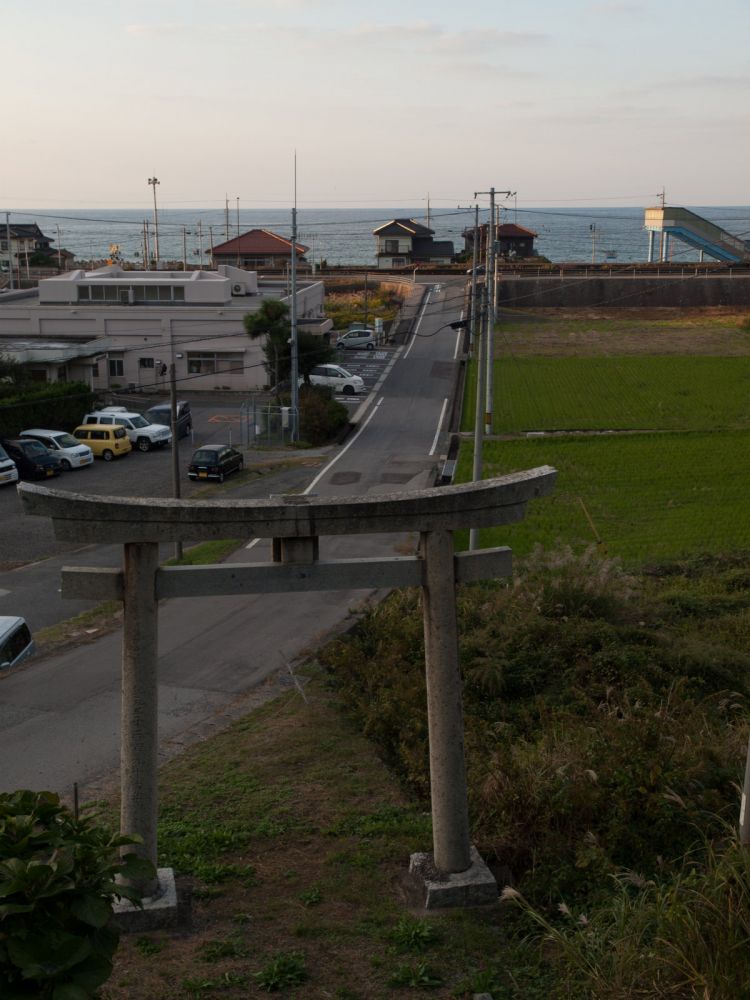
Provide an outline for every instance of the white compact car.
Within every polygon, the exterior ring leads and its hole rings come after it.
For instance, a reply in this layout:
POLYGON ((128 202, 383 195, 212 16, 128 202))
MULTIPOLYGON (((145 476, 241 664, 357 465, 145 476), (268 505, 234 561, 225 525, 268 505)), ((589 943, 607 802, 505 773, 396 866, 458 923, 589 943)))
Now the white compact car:
POLYGON ((172 434, 170 428, 161 424, 151 424, 139 413, 127 411, 125 407, 111 406, 85 415, 82 424, 118 425, 123 426, 133 447, 143 452, 148 451, 152 448, 161 448, 172 442, 172 434))
MULTIPOLYGON (((358 394, 364 391, 364 382, 360 376, 354 375, 339 365, 331 364, 324 364, 313 367, 310 373, 310 384, 330 387, 335 392, 350 395, 358 394)), ((304 380, 300 380, 301 386, 304 380)))
POLYGON ((20 432, 20 437, 36 440, 51 452, 60 462, 64 470, 68 470, 85 467, 93 464, 94 457, 91 449, 68 433, 61 431, 35 428, 20 432))
POLYGON ((17 468, 14 462, 0 445, 0 484, 10 484, 18 481, 19 477, 17 468))

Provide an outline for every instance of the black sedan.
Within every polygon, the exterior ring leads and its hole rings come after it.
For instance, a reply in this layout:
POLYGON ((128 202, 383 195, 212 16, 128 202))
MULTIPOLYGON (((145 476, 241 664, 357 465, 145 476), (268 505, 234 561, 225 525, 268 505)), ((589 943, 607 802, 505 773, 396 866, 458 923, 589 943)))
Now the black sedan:
POLYGON ((31 439, 12 439, 2 441, 2 446, 16 465, 19 475, 23 479, 43 479, 59 475, 62 470, 61 461, 39 442, 31 439))
POLYGON ((222 483, 226 475, 243 468, 244 460, 241 453, 228 445, 218 444, 209 444, 201 447, 193 454, 188 471, 189 478, 193 480, 208 479, 215 479, 222 483))

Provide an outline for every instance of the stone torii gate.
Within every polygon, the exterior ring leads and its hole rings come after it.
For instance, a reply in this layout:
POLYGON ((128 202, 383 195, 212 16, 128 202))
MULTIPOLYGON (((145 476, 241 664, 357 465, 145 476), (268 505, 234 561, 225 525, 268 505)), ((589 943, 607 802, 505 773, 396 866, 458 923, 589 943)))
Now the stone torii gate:
MULTIPOLYGON (((528 501, 552 492, 557 471, 546 466, 480 482, 368 497, 313 497, 294 495, 268 499, 210 500, 145 499, 81 495, 24 483, 18 488, 26 513, 51 517, 58 540, 94 543, 123 543, 123 569, 63 567, 62 596, 124 602, 122 673, 121 794, 121 830, 141 836, 140 854, 156 864, 158 731, 157 726, 157 659, 158 601, 164 598, 411 586, 422 587, 433 839, 433 853, 412 856, 410 869, 425 887, 424 900, 426 907, 472 904, 496 899, 497 889, 493 877, 470 842, 464 755, 455 584, 511 574, 511 550, 504 547, 454 554, 452 531, 520 522, 528 501), (258 536, 272 539, 273 562, 185 567, 159 567, 158 543, 187 539, 203 540, 258 536), (419 532, 420 544, 417 556, 319 561, 319 536, 419 532)), ((162 870, 157 878, 139 886, 145 896, 157 901, 172 873, 162 870)))

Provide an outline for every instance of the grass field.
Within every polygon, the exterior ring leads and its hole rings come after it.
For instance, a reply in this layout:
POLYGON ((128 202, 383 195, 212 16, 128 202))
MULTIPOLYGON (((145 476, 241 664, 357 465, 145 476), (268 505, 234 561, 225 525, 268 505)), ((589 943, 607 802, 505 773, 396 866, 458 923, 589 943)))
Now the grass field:
MULTIPOLYGON (((493 434, 519 433, 531 430, 708 430, 750 428, 750 357, 676 356, 629 356, 605 357, 500 357, 494 364, 494 391, 493 434)), ((461 429, 467 431, 473 426, 475 375, 471 373, 461 429)))
MULTIPOLYGON (((750 440, 750 341, 747 322, 742 316, 714 311, 623 316, 527 314, 501 324, 495 341, 493 438, 484 442, 484 478, 545 464, 558 468, 559 477, 554 496, 529 505, 525 522, 509 529, 483 531, 481 545, 509 544, 521 554, 538 542, 546 546, 562 541, 580 547, 602 539, 609 552, 630 562, 750 548, 750 520, 745 512, 750 491, 750 465, 745 461, 750 440), (553 436, 525 438, 528 431, 557 431, 553 436)), ((462 431, 473 429, 475 374, 472 366, 467 382, 462 431)), ((459 456, 458 481, 471 477, 472 441, 465 438, 459 456)))
MULTIPOLYGON (((526 520, 516 526, 481 531, 481 546, 508 544, 519 554, 529 551, 537 542, 549 547, 559 541, 582 547, 597 540, 581 504, 581 500, 609 553, 630 561, 677 557, 701 551, 719 552, 750 548, 750 520, 747 511, 750 488, 750 464, 746 459, 750 445, 750 432, 600 435, 484 442, 484 478, 547 464, 558 469, 558 479, 553 496, 528 504, 526 520)), ((459 458, 458 482, 471 478, 471 444, 465 442, 459 458)))

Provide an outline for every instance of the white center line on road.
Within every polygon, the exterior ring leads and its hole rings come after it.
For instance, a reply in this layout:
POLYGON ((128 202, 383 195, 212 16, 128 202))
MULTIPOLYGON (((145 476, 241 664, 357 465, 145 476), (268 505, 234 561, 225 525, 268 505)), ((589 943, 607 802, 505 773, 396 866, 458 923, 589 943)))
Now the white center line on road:
POLYGON ((432 295, 433 288, 431 287, 426 296, 420 314, 415 326, 413 337, 407 349, 403 355, 402 360, 407 358, 416 340, 421 322, 424 317, 431 293, 432 295))
POLYGON ((436 449, 439 436, 441 432, 442 424, 448 403, 448 398, 445 398, 442 408, 431 450, 429 451, 429 455, 432 456, 436 449))

